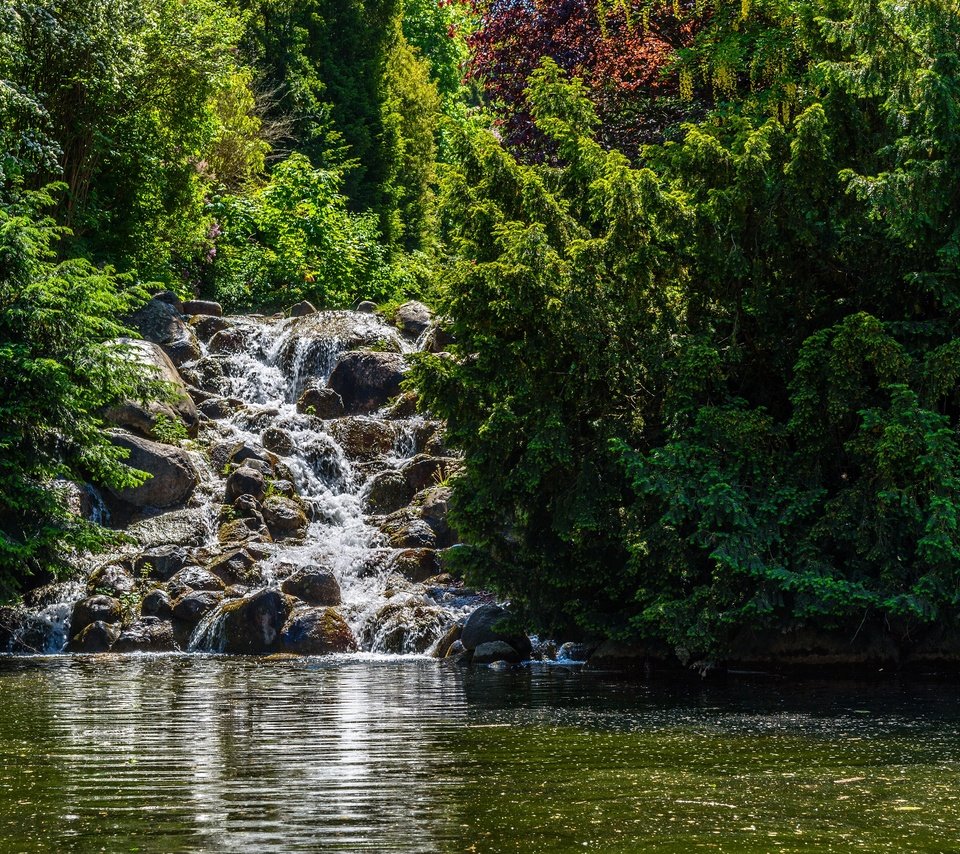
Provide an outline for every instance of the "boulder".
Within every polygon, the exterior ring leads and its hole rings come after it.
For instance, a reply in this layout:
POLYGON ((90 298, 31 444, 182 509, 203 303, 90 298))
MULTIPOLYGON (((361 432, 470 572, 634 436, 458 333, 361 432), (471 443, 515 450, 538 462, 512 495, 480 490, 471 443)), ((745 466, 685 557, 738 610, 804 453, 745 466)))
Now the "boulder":
POLYGON ((290 317, 302 317, 318 313, 318 309, 313 304, 308 301, 304 300, 292 306, 289 312, 290 317))
POLYGON ((135 587, 135 581, 127 566, 119 563, 111 563, 97 568, 87 579, 87 590, 90 595, 101 594, 118 598, 132 592, 135 587))
POLYGON ((277 589, 264 589, 251 595, 225 603, 221 610, 220 636, 222 644, 219 651, 234 654, 258 654, 276 651, 280 644, 280 634, 292 609, 291 600, 277 589))
POLYGON ((424 341, 423 350, 430 353, 438 353, 445 352, 450 345, 456 343, 455 337, 446 329, 442 326, 434 324, 430 329, 424 341))
POLYGON ((400 393, 400 386, 406 367, 403 356, 397 353, 365 351, 354 351, 341 354, 327 384, 341 396, 347 414, 369 413, 376 410, 400 393))
POLYGON ((348 458, 356 460, 370 459, 393 451, 396 439, 396 429, 394 425, 383 420, 369 417, 359 416, 342 419, 333 423, 330 427, 331 434, 348 458))
POLYGON ((170 578, 167 587, 171 597, 175 599, 191 591, 201 590, 208 591, 223 591, 225 585, 219 577, 199 567, 194 566, 183 568, 170 578))
POLYGON ((184 380, 207 394, 220 396, 227 390, 227 382, 221 362, 215 358, 206 356, 188 366, 181 368, 181 373, 184 380))
POLYGON ((227 328, 231 325, 230 321, 222 317, 209 315, 197 315, 191 319, 190 324, 200 341, 207 342, 217 333, 227 328))
POLYGON ((397 520, 393 522, 389 522, 383 527, 388 536, 391 547, 398 549, 435 549, 437 545, 437 539, 435 534, 428 524, 421 519, 411 518, 403 521, 397 520))
POLYGON ((100 653, 109 651, 121 632, 119 625, 101 621, 97 621, 88 625, 80 632, 73 637, 67 645, 66 651, 77 653, 100 653))
POLYGON ((204 616, 211 611, 224 599, 223 591, 202 590, 186 592, 174 601, 171 608, 174 618, 190 625, 196 624, 204 616))
POLYGON ((513 648, 523 659, 529 656, 532 648, 529 638, 525 635, 502 628, 502 624, 509 619, 510 615, 506 609, 498 605, 486 604, 479 607, 466 620, 461 636, 461 640, 467 650, 475 650, 483 644, 502 642, 513 648))
POLYGON ((408 391, 403 393, 397 398, 391 402, 387 411, 385 414, 388 419, 395 420, 408 419, 414 417, 417 413, 418 394, 413 391, 408 391))
POLYGON ((163 545, 174 544, 186 546, 200 546, 207 538, 208 531, 205 511, 200 508, 185 508, 164 513, 145 515, 128 525, 126 532, 142 548, 146 549, 163 545))
POLYGON ((592 644, 577 642, 564 642, 557 651, 556 659, 559 661, 584 662, 589 658, 596 648, 596 644, 592 644))
POLYGON ((439 658, 445 658, 452 646, 456 643, 460 643, 460 636, 462 632, 462 623, 457 623, 453 624, 441 638, 436 643, 430 650, 430 654, 434 657, 439 658))
POLYGON ((221 304, 213 301, 195 300, 183 302, 182 313, 186 315, 205 315, 220 318, 223 314, 223 310, 221 304))
POLYGON ((436 606, 414 601, 389 602, 378 611, 366 633, 371 651, 397 654, 424 654, 443 636, 449 616, 445 610, 436 606))
POLYGON ((293 534, 306 528, 307 522, 306 516, 301 506, 296 500, 278 495, 272 495, 263 501, 263 517, 273 537, 280 537, 293 534))
POLYGON ((419 583, 438 575, 441 570, 440 563, 436 550, 429 548, 409 548, 396 553, 388 564, 388 571, 396 573, 413 582, 419 583))
POLYGON ((171 598, 167 592, 160 588, 156 588, 145 595, 141 602, 140 611, 142 616, 147 617, 156 617, 163 620, 171 618, 173 615, 171 598))
POLYGON ((129 318, 130 326, 137 329, 145 340, 160 345, 176 367, 197 359, 202 355, 195 335, 178 310, 177 305, 155 296, 129 318))
POLYGON ((112 495, 123 503, 137 507, 167 508, 184 503, 192 494, 199 480, 196 470, 187 452, 179 448, 161 444, 126 433, 113 433, 110 438, 113 444, 130 452, 125 462, 134 469, 146 472, 152 476, 139 486, 116 489, 108 488, 112 495))
POLYGON ((509 644, 500 640, 481 643, 473 650, 472 663, 477 664, 489 664, 499 661, 504 661, 510 663, 519 663, 523 661, 523 656, 509 644))
POLYGON ((138 620, 122 631, 110 650, 119 653, 142 652, 165 652, 174 651, 178 649, 172 624, 168 621, 153 616, 149 616, 138 620))
POLYGON ((113 597, 104 595, 94 595, 78 601, 74 606, 70 621, 70 632, 73 637, 81 634, 86 627, 96 622, 111 624, 120 622, 122 618, 122 606, 119 600, 113 597))
POLYGON ((263 501, 266 493, 266 482, 263 474, 254 468, 247 465, 243 465, 228 476, 225 489, 226 502, 231 504, 242 495, 249 495, 259 501, 263 501))
POLYGON ((222 420, 228 418, 242 406, 241 402, 235 399, 224 398, 220 397, 214 397, 199 404, 198 408, 201 413, 211 420, 222 420))
POLYGON ((289 456, 295 451, 295 445, 293 439, 287 432, 275 426, 272 426, 265 429, 261 436, 261 440, 265 449, 282 456, 289 456))
POLYGON ((281 588, 283 592, 314 606, 335 606, 341 604, 341 591, 339 583, 333 572, 324 568, 313 566, 306 566, 295 570, 282 581, 281 588))
POLYGON ((171 360, 160 346, 153 342, 128 339, 118 339, 117 344, 123 348, 124 357, 143 366, 150 378, 164 382, 169 394, 168 399, 149 401, 128 401, 107 411, 105 416, 111 423, 134 431, 151 438, 158 438, 158 434, 163 434, 162 426, 164 418, 174 423, 179 422, 189 436, 196 437, 199 426, 199 422, 196 405, 188 392, 187 387, 171 360))
POLYGON ((187 548, 173 544, 168 544, 144 550, 133 561, 134 572, 140 575, 146 575, 165 582, 189 563, 189 552, 187 548))
POLYGON ((400 306, 394 313, 394 323, 406 336, 416 339, 428 328, 433 317, 433 312, 423 302, 411 301, 400 306))
POLYGON ((411 488, 416 492, 439 485, 458 467, 458 461, 452 458, 436 457, 425 454, 419 454, 403 466, 402 470, 411 488))
POLYGON ((217 576, 226 584, 244 583, 253 580, 259 579, 260 575, 256 567, 256 559, 245 549, 234 549, 213 560, 207 567, 208 571, 217 576))
POLYGON ((417 502, 420 518, 429 525, 436 535, 438 543, 441 547, 448 547, 454 545, 458 539, 456 533, 452 530, 447 521, 451 491, 450 487, 434 487, 420 494, 417 498, 417 502))
POLYGON ((241 327, 227 327, 214 334, 208 344, 208 349, 211 354, 222 355, 236 354, 245 350, 248 346, 249 332, 241 327))
POLYGON ((394 470, 386 470, 374 475, 367 484, 365 490, 365 505, 367 512, 378 515, 389 514, 407 505, 413 497, 413 493, 408 484, 407 479, 401 472, 394 470))
POLYGON ((304 414, 309 414, 322 419, 335 419, 343 416, 345 412, 343 400, 334 389, 318 385, 316 381, 312 379, 308 384, 298 399, 297 404, 297 411, 304 414))
POLYGON ((316 655, 353 652, 357 650, 357 642, 348 624, 337 609, 330 607, 296 609, 283 627, 281 638, 283 647, 286 651, 303 655, 316 655))
POLYGON ((357 304, 355 311, 364 314, 374 314, 377 309, 377 303, 367 300, 363 300, 357 304))

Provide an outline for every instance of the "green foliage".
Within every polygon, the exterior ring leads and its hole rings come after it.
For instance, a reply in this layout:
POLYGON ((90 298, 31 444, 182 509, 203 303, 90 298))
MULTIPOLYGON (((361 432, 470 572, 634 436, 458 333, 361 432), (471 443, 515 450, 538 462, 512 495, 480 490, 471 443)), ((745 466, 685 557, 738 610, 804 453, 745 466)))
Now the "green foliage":
POLYGON ((99 414, 104 408, 145 393, 139 370, 125 355, 122 347, 109 343, 126 332, 116 319, 133 307, 144 295, 114 276, 109 269, 98 270, 81 258, 55 262, 53 247, 62 232, 39 211, 53 202, 48 194, 34 194, 0 207, 0 495, 0 597, 10 597, 25 578, 41 571, 56 573, 67 568, 71 550, 93 548, 104 543, 105 532, 73 515, 66 502, 68 480, 91 481, 120 487, 142 482, 143 475, 122 465, 123 452, 110 443, 99 414))

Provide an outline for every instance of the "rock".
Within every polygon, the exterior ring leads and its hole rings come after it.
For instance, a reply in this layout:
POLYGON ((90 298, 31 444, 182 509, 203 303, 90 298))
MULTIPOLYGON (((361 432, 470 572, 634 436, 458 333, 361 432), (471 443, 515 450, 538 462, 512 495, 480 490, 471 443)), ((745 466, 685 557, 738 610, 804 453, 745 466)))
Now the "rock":
POLYGON ((175 308, 181 314, 183 306, 179 297, 172 290, 162 290, 152 295, 151 299, 167 304, 175 308))
POLYGON ((592 644, 573 642, 566 642, 560 646, 556 657, 558 661, 583 662, 589 659, 596 648, 596 644, 592 644))
POLYGON ((374 314, 377 309, 377 303, 367 300, 363 300, 357 304, 355 311, 364 314, 374 314))
POLYGON ((175 618, 189 625, 196 624, 204 616, 211 611, 225 598, 222 591, 203 590, 186 592, 172 603, 172 613, 175 618))
POLYGON ((440 564, 437 553, 433 548, 409 548, 399 552, 393 557, 388 565, 388 570, 398 574, 411 581, 419 583, 438 575, 440 571, 440 564))
POLYGON ((176 599, 189 592, 198 590, 209 591, 223 591, 225 584, 219 577, 206 570, 195 567, 185 567, 174 575, 167 584, 167 588, 172 598, 176 599))
POLYGON ((296 609, 282 628, 281 640, 285 650, 302 655, 317 655, 353 652, 357 650, 357 642, 350 628, 339 611, 332 607, 296 609))
POLYGON ((423 654, 443 636, 448 618, 447 611, 438 607, 414 601, 389 602, 379 610, 367 632, 367 638, 373 651, 397 654, 423 654))
POLYGON ((451 458, 433 457, 426 454, 419 454, 403 466, 402 470, 411 488, 416 492, 441 484, 458 466, 458 461, 451 458))
POLYGON ((145 550, 136 557, 133 564, 134 572, 141 576, 146 575, 165 582, 189 563, 189 552, 185 547, 171 544, 145 550))
POLYGON ((135 587, 135 582, 133 577, 126 566, 114 562, 100 567, 89 576, 87 583, 87 590, 90 595, 100 594, 117 598, 131 593, 135 587))
POLYGON ((222 317, 223 311, 221 304, 213 301, 195 300, 183 302, 182 313, 186 315, 206 315, 218 318, 222 317))
POLYGON ((330 571, 320 567, 308 566, 297 569, 282 582, 281 588, 284 593, 295 597, 313 606, 335 606, 341 604, 341 591, 339 583, 335 575, 330 571))
POLYGON ((427 334, 423 346, 423 351, 431 353, 438 353, 445 352, 450 345, 456 343, 455 337, 446 329, 440 325, 433 325, 427 334))
POLYGON ((242 495, 250 495, 259 501, 263 501, 266 493, 266 485, 264 475, 252 467, 244 465, 232 472, 227 478, 225 492, 226 502, 231 504, 242 495))
POLYGON ((449 502, 452 491, 449 487, 435 487, 420 494, 417 498, 417 503, 421 519, 427 523, 437 536, 438 545, 445 548, 454 545, 457 541, 457 535, 450 527, 447 520, 449 507, 449 502))
POLYGON ((235 327, 227 327, 213 335, 208 344, 208 349, 211 354, 224 355, 240 353, 248 347, 249 332, 243 328, 235 327))
MULTIPOLYGON (((237 514, 242 518, 252 518, 264 524, 262 516, 262 504, 251 495, 245 494, 238 497, 232 504, 232 511, 237 514)), ((224 509, 227 506, 223 505, 224 509)))
POLYGON ((70 621, 70 632, 73 637, 81 634, 86 627, 96 622, 111 624, 120 622, 122 618, 122 606, 119 600, 113 597, 104 595, 94 595, 81 600, 74 605, 70 621))
POLYGON ((394 323, 406 336, 416 339, 428 328, 434 314, 423 302, 411 301, 399 306, 394 315, 394 323))
POLYGON ((376 410, 400 393, 400 386, 406 367, 403 356, 397 353, 362 351, 354 351, 341 354, 327 384, 341 396, 347 414, 369 413, 376 410))
POLYGON ((509 644, 503 641, 498 640, 480 643, 473 651, 472 664, 489 664, 499 661, 503 661, 511 663, 519 663, 523 660, 523 656, 509 644))
POLYGON ((168 621, 149 616, 137 621, 122 631, 112 647, 112 651, 119 653, 142 652, 166 652, 178 650, 172 624, 168 621))
POLYGON ((388 524, 384 530, 388 534, 391 547, 399 549, 436 549, 437 542, 436 535, 427 523, 416 518, 397 524, 388 524))
POLYGON ((408 484, 405 475, 395 470, 387 470, 374 475, 367 484, 365 490, 365 505, 367 512, 378 515, 389 514, 407 505, 411 500, 413 493, 408 484))
POLYGON ((272 495, 263 502, 263 517, 273 537, 280 537, 298 532, 306 528, 307 522, 306 516, 300 504, 293 499, 277 495, 272 495))
POLYGON ((227 584, 243 583, 259 579, 259 572, 255 569, 256 562, 253 556, 245 549, 236 549, 228 552, 212 561, 207 567, 208 571, 218 577, 227 584))
POLYGON ((190 324, 199 339, 204 342, 208 342, 216 333, 230 327, 230 321, 221 317, 209 315, 198 315, 191 319, 190 324))
POLYGON ((302 317, 318 313, 317 309, 313 304, 308 301, 304 300, 292 306, 289 312, 290 317, 302 317))
POLYGON ((176 367, 197 359, 202 355, 196 337, 179 312, 176 305, 156 297, 149 301, 130 317, 130 325, 137 329, 145 340, 160 345, 176 367))
POLYGON ((266 449, 281 456, 288 456, 292 454, 296 448, 293 440, 289 433, 275 426, 272 426, 265 429, 261 436, 261 441, 266 449))
POLYGON ((128 434, 114 432, 109 439, 113 444, 129 451, 126 463, 133 468, 153 475, 140 486, 117 489, 109 488, 110 493, 119 500, 135 507, 148 507, 165 508, 184 503, 192 494, 198 482, 198 475, 187 452, 179 448, 161 444, 128 434))
POLYGON ((97 621, 85 626, 83 630, 74 636, 67 645, 66 651, 77 653, 101 653, 109 651, 119 636, 121 631, 119 626, 101 621, 97 621))
POLYGON ((181 373, 184 380, 199 389, 212 395, 222 396, 227 389, 227 382, 221 362, 209 355, 192 364, 181 368, 181 373))
POLYGON ((392 420, 408 419, 414 417, 417 413, 418 394, 413 391, 408 391, 403 393, 390 404, 385 416, 392 420))
POLYGON ((280 634, 292 610, 291 599, 275 589, 265 589, 246 597, 230 601, 223 605, 220 628, 222 643, 219 651, 234 654, 257 654, 276 651, 280 644, 280 634))
POLYGON ((171 598, 167 592, 160 588, 157 588, 146 594, 141 602, 140 610, 142 615, 146 617, 156 617, 160 619, 170 619, 173 615, 172 606, 172 602, 171 598))
MULTIPOLYGON (((215 444, 210 452, 211 462, 216 470, 223 472, 231 465, 239 467, 243 464, 252 461, 257 461, 265 464, 269 467, 272 462, 267 452, 261 452, 247 444, 234 442, 224 442, 215 444)), ((259 471, 259 467, 253 466, 259 471)))
POLYGON ((255 518, 246 517, 227 522, 218 529, 218 540, 223 546, 234 547, 241 545, 248 546, 255 543, 272 542, 272 536, 261 515, 255 518))
POLYGON ((462 632, 462 623, 454 623, 447 631, 436 643, 430 651, 431 655, 437 658, 444 658, 448 655, 449 651, 455 643, 460 643, 461 647, 460 637, 462 632))
POLYGON ((476 650, 480 645, 501 641, 511 647, 523 658, 528 657, 532 649, 529 638, 525 635, 500 628, 500 625, 510 617, 509 612, 501 606, 488 604, 479 606, 466 620, 461 637, 464 647, 468 650, 476 650))
POLYGON ((334 422, 330 427, 331 433, 344 452, 350 459, 359 460, 369 459, 388 453, 393 450, 396 439, 396 429, 394 425, 380 419, 360 416, 347 418, 334 422))
POLYGON ((291 481, 283 479, 275 480, 272 485, 275 493, 291 498, 297 495, 294 485, 291 481))
POLYGON ((202 414, 213 420, 222 420, 228 418, 243 405, 235 399, 230 399, 218 397, 214 397, 200 404, 198 408, 202 414))
POLYGON ((445 659, 448 659, 462 661, 470 654, 464 646, 461 640, 457 639, 450 646, 444 656, 445 659))
POLYGON ((309 383, 297 401, 297 411, 306 414, 310 414, 322 419, 333 419, 342 417, 345 412, 343 400, 335 390, 318 385, 315 380, 309 383))
POLYGON ((158 546, 172 544, 188 546, 199 546, 207 539, 207 523, 204 511, 199 508, 186 508, 184 509, 141 517, 127 526, 126 533, 134 539, 140 547, 146 549, 158 546))

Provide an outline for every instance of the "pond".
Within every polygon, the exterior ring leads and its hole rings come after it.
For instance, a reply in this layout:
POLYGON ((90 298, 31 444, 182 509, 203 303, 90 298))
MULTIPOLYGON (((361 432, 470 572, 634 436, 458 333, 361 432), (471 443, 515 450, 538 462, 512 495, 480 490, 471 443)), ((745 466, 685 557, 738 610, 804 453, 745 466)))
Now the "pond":
POLYGON ((283 852, 423 852, 960 851, 960 705, 956 686, 915 683, 788 683, 762 679, 657 684, 631 681, 559 666, 468 670, 412 658, 270 659, 195 656, 137 657, 0 658, 0 851, 283 852))

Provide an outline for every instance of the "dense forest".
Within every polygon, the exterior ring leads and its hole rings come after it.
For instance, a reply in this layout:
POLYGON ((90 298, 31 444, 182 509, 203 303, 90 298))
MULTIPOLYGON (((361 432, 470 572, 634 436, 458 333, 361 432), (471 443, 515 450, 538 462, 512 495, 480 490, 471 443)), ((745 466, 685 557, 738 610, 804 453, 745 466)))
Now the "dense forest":
POLYGON ((458 572, 510 599, 531 630, 650 643, 685 660, 719 658, 760 632, 798 627, 911 636, 926 627, 953 628, 960 598, 960 9, 956 0, 531 0, 45 0, 2 0, 0 7, 0 583, 6 596, 68 568, 73 551, 97 548, 115 536, 70 509, 65 483, 130 484, 142 479, 103 431, 103 411, 120 401, 157 392, 117 346, 131 312, 154 291, 218 300, 230 312, 277 310, 305 299, 324 309, 422 298, 444 318, 454 342, 448 354, 421 354, 409 378, 423 408, 443 418, 466 467, 453 481, 458 572))

